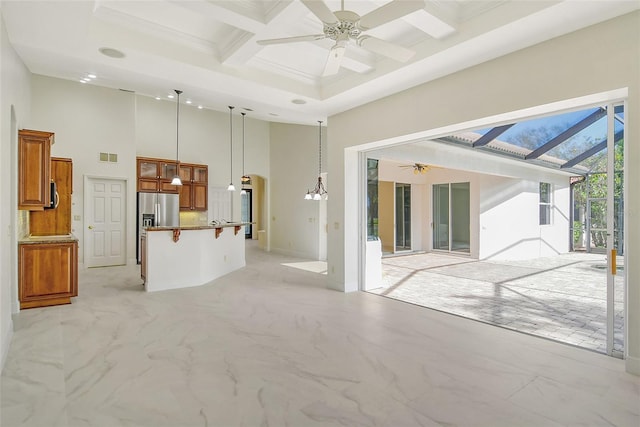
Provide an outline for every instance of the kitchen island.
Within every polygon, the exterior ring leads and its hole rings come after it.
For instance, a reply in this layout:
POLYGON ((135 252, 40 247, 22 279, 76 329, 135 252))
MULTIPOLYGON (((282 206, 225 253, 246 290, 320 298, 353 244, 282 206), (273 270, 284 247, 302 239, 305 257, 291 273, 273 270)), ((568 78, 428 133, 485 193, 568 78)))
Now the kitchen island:
POLYGON ((147 227, 143 233, 141 245, 141 274, 147 292, 190 287, 202 285, 245 266, 245 240, 244 227, 247 223, 227 223, 209 226, 161 227, 147 227))

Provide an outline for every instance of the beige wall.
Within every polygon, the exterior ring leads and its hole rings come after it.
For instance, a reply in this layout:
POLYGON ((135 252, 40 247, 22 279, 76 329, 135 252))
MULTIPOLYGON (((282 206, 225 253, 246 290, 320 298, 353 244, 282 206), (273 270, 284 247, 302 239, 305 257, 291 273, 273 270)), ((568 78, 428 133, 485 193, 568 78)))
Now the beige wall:
POLYGON ((10 44, 5 29, 4 22, 0 15, 0 56, 1 60, 0 75, 0 200, 0 279, 0 368, 4 366, 5 359, 9 346, 13 329, 11 313, 18 310, 17 283, 17 239, 20 233, 24 231, 24 221, 18 221, 25 216, 18 216, 15 208, 17 204, 17 129, 24 127, 29 123, 31 95, 29 81, 30 74, 10 44))
MULTIPOLYGON (((318 127, 272 123, 270 136, 271 146, 270 158, 271 178, 268 188, 270 195, 270 212, 269 216, 270 228, 269 242, 271 251, 314 259, 320 259, 322 243, 320 239, 325 238, 326 223, 322 215, 321 208, 327 201, 303 200, 307 190, 313 190, 318 177, 318 127)), ((327 182, 327 189, 331 198, 334 190, 327 182)))
POLYGON ((395 250, 395 182, 379 181, 378 192, 378 230, 383 252, 393 253, 395 250))
MULTIPOLYGON (((618 89, 628 90, 626 118, 640 117, 640 78, 640 13, 635 12, 522 50, 331 117, 329 121, 329 173, 335 185, 329 209, 329 223, 336 223, 329 236, 329 283, 331 287, 348 291, 359 289, 358 273, 359 233, 358 202, 352 195, 358 192, 358 148, 348 148, 417 133, 434 133, 460 123, 476 120, 487 125, 503 114, 581 97, 584 101, 609 98, 606 94, 585 98, 593 94, 612 93, 618 89)), ((640 374, 640 265, 631 263, 628 267, 628 352, 627 369, 640 374)), ((640 144, 627 143, 628 182, 640 182, 640 144)), ((626 205, 629 224, 637 223, 640 212, 640 196, 634 187, 627 194, 626 205)), ((627 227, 627 255, 631 260, 640 255, 640 227, 627 227)), ((638 141, 640 137, 640 122, 629 120, 627 124, 627 141, 638 141)), ((524 118, 528 111, 521 111, 520 116, 524 118)))

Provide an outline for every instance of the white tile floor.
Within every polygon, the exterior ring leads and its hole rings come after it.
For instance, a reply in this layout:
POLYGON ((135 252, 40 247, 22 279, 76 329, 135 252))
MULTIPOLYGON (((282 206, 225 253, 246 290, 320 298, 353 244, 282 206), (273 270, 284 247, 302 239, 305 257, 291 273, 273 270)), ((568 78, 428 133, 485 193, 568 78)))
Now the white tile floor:
POLYGON ((509 426, 610 425, 636 427, 640 424, 640 378, 624 372, 624 362, 618 359, 361 292, 346 294, 324 288, 325 275, 281 265, 306 261, 264 253, 250 246, 247 267, 202 287, 149 294, 143 292, 136 266, 83 270, 80 277, 80 295, 72 305, 26 310, 14 317, 15 333, 1 381, 1 426, 14 426, 172 426, 509 426))

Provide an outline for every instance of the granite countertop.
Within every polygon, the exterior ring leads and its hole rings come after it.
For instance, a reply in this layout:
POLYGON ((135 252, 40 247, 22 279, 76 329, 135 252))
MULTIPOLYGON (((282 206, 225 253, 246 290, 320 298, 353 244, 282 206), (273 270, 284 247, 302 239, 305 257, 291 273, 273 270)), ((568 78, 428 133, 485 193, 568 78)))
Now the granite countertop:
POLYGON ((178 229, 183 230, 207 230, 221 228, 241 226, 251 224, 247 222, 227 222, 229 223, 214 225, 198 225, 176 226, 166 226, 146 227, 145 230, 148 231, 162 231, 178 229))
POLYGON ((72 234, 62 235, 40 236, 26 236, 18 240, 18 244, 32 244, 55 243, 62 243, 77 242, 78 238, 72 234))

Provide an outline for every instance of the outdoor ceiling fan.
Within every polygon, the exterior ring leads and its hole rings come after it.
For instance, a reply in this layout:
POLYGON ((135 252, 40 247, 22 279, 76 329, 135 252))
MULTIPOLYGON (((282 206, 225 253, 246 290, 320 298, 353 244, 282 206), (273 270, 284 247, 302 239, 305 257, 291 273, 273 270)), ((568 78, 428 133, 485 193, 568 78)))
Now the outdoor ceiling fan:
POLYGON ((323 75, 333 75, 337 73, 340 67, 348 42, 353 41, 358 45, 370 51, 390 58, 400 62, 405 62, 412 58, 415 52, 404 47, 363 33, 370 29, 374 28, 402 17, 425 7, 425 0, 394 0, 362 16, 354 12, 344 9, 344 0, 341 1, 341 11, 331 11, 323 1, 315 0, 301 0, 304 5, 323 22, 323 33, 256 41, 261 45, 266 45, 319 40, 328 38, 336 41, 328 56, 323 75))
POLYGON ((411 165, 407 165, 399 166, 401 168, 413 168, 413 173, 417 175, 418 174, 424 174, 428 171, 434 168, 436 168, 435 166, 419 163, 415 163, 411 165))

